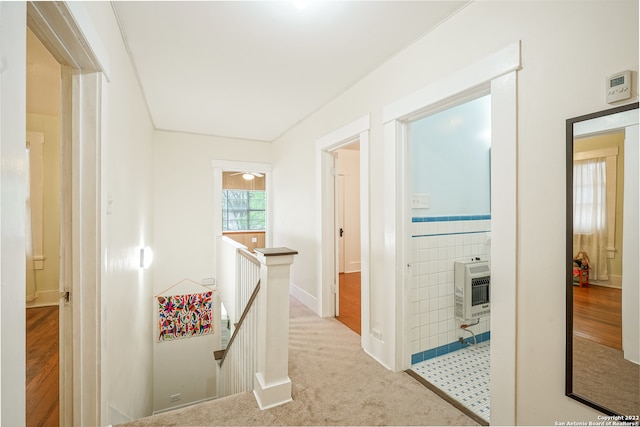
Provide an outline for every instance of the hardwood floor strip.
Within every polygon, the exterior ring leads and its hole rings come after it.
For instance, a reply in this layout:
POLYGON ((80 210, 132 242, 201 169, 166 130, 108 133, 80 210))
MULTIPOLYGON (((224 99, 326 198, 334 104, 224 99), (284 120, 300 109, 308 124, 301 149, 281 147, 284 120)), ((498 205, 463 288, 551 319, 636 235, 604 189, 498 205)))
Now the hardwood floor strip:
POLYGON ((622 342, 621 289, 593 285, 582 288, 575 286, 573 291, 574 313, 574 335, 594 341, 606 346, 620 350, 622 349, 622 342))
POLYGON ((339 278, 339 284, 340 288, 339 297, 339 314, 336 318, 341 322, 360 335, 361 335, 361 272, 353 273, 340 273, 339 278))
POLYGON ((31 308, 26 310, 26 426, 50 426, 54 427, 59 425, 59 312, 58 306, 31 308))

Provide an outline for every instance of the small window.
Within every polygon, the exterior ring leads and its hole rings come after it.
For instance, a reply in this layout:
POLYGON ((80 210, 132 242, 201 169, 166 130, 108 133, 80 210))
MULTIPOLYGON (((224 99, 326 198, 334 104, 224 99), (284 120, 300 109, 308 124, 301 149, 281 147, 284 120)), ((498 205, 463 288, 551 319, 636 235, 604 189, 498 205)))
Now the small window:
POLYGON ((223 231, 266 231, 266 191, 236 190, 223 190, 222 211, 222 225, 223 231))

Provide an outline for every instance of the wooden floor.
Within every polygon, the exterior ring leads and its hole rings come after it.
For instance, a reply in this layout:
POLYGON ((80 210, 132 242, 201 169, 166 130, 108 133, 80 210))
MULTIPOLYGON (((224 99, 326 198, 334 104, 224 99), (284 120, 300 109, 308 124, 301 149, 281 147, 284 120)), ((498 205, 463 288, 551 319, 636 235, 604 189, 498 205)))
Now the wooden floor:
POLYGON ((606 346, 621 350, 622 344, 621 289, 593 285, 586 287, 574 286, 573 292, 574 312, 573 322, 574 335, 594 341, 606 346))
POLYGON ((354 273, 340 273, 339 278, 339 313, 338 320, 360 335, 361 335, 361 275, 359 271, 354 273))
POLYGON ((59 337, 58 306, 31 308, 26 310, 26 426, 59 426, 59 337))

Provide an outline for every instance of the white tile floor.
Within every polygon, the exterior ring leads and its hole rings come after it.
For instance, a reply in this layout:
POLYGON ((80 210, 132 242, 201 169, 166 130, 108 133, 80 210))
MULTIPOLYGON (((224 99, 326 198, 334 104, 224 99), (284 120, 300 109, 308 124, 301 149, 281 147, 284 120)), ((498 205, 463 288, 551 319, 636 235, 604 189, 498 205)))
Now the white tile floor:
POLYGON ((488 422, 490 421, 490 375, 489 368, 490 342, 486 341, 454 352, 420 362, 411 366, 413 370, 432 384, 436 386, 470 410, 488 422))

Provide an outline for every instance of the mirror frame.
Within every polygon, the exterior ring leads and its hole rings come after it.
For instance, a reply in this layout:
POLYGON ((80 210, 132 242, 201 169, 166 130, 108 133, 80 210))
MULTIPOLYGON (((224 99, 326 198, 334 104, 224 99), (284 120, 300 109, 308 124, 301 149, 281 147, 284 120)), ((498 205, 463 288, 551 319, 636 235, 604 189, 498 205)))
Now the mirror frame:
POLYGON ((566 254, 566 356, 565 383, 565 395, 608 415, 619 416, 623 415, 577 394, 573 390, 573 279, 572 270, 573 248, 573 161, 574 139, 573 130, 576 123, 635 109, 639 109, 639 102, 621 106, 585 115, 572 118, 566 120, 566 246, 565 250, 566 254))

